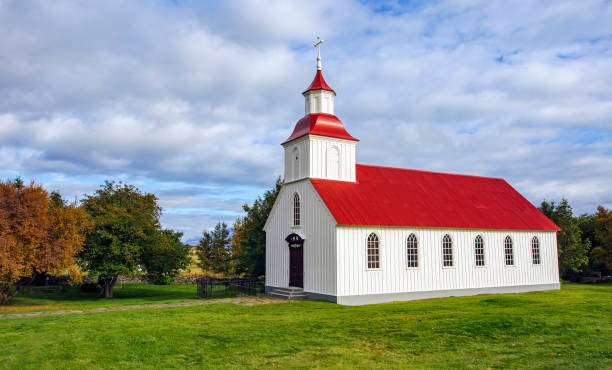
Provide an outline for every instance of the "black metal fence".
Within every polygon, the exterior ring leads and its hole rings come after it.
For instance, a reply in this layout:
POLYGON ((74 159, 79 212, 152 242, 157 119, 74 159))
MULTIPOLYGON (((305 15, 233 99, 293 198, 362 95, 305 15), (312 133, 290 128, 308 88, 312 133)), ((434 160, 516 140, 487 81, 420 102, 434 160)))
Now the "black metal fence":
POLYGON ((209 277, 205 277, 197 279, 197 297, 206 299, 215 298, 220 298, 255 295, 264 291, 264 283, 258 279, 252 278, 240 278, 220 279, 209 277))

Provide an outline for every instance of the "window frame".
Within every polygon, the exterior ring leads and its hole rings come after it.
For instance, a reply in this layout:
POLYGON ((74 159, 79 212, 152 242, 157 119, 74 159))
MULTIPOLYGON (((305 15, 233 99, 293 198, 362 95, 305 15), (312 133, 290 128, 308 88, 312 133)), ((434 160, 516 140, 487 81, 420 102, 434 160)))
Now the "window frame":
POLYGON ((474 266, 477 268, 486 268, 486 258, 484 244, 484 238, 479 233, 474 239, 474 266), (481 265, 477 264, 479 263, 478 255, 479 257, 479 249, 482 256, 482 263, 481 265), (480 241, 480 249, 478 244, 480 241))
POLYGON ((294 194, 292 202, 292 228, 301 228, 302 226, 302 213, 301 198, 298 192, 294 192, 294 194), (297 201, 297 208, 296 205, 296 199, 297 201), (296 220, 298 221, 296 224, 296 220))
POLYGON ((535 266, 542 266, 542 256, 541 249, 540 245, 541 245, 539 238, 537 236, 533 236, 531 240, 531 255, 532 265, 535 266), (537 249, 537 257, 538 263, 535 263, 534 252, 534 242, 537 249))
POLYGON ((367 235, 366 240, 366 251, 365 255, 366 271, 374 271, 381 270, 382 268, 381 238, 376 232, 372 232, 367 235), (376 267, 370 267, 370 250, 372 250, 375 248, 370 248, 370 242, 376 243, 376 247, 377 265, 376 267), (369 240, 373 235, 376 240, 369 240))
POLYGON ((412 270, 416 270, 421 268, 420 260, 419 245, 418 236, 414 233, 410 233, 406 239, 405 252, 405 259, 406 269, 412 270), (408 251, 410 250, 409 244, 411 241, 411 237, 413 237, 413 241, 414 245, 412 249, 416 252, 414 254, 415 258, 413 261, 417 264, 414 266, 410 266, 408 257, 409 255, 408 251))
POLYGON ((298 145, 296 145, 293 149, 291 153, 291 173, 292 181, 295 181, 300 178, 301 165, 300 160, 301 162, 301 155, 300 150, 298 145))
POLYGON ((453 244, 453 238, 449 235, 451 234, 444 234, 441 245, 442 247, 442 255, 441 253, 442 261, 442 268, 445 269, 451 269, 455 268, 455 262, 454 264, 455 258, 453 244), (449 254, 445 254, 445 245, 447 236, 449 241, 450 247, 450 260, 451 264, 449 266, 445 265, 445 256, 449 254))
POLYGON ((503 244, 504 267, 516 267, 516 260, 514 250, 514 244, 513 239, 509 236, 511 235, 507 235, 504 239, 503 244), (512 264, 508 264, 508 244, 509 246, 511 260, 512 264))

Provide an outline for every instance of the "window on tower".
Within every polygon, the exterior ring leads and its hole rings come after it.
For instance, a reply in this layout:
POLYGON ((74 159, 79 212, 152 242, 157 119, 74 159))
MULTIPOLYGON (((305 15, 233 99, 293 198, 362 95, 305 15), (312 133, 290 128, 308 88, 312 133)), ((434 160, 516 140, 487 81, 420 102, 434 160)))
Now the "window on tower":
POLYGON ((338 148, 335 146, 330 146, 327 150, 327 178, 329 179, 336 180, 340 179, 340 156, 338 148))
POLYGON ((292 160, 292 180, 297 180, 300 176, 300 168, 299 155, 299 151, 297 147, 293 149, 291 158, 292 160))

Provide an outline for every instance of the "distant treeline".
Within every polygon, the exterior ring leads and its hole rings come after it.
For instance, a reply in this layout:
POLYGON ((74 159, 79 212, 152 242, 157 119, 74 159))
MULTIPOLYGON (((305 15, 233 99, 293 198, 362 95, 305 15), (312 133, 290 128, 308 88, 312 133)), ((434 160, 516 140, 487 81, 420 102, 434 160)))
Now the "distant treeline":
POLYGON ((612 271, 612 211, 599 205, 594 214, 584 214, 574 217, 572 208, 566 198, 559 201, 543 201, 539 208, 543 213, 559 226, 562 230, 557 233, 559 264, 560 277, 566 280, 577 281, 584 276, 591 276, 598 274, 609 276, 612 271))
MULTIPOLYGON (((191 247, 181 242, 182 233, 162 228, 159 221, 161 210, 154 194, 146 193, 131 185, 106 181, 97 191, 78 202, 67 203, 57 191, 49 193, 40 185, 33 182, 25 184, 20 178, 0 183, 0 303, 10 300, 18 291, 41 275, 71 274, 71 281, 82 281, 82 270, 97 278, 96 284, 102 297, 111 297, 119 275, 146 272, 154 282, 166 285, 192 262, 191 247)), ((273 188, 267 191, 250 205, 244 204, 245 215, 234 222, 232 235, 225 223, 218 223, 212 231, 204 231, 201 239, 196 247, 197 263, 206 272, 228 276, 262 276, 265 272, 265 234, 263 228, 283 182, 278 178, 273 188)), ((595 274, 609 275, 612 271, 612 211, 599 206, 594 214, 573 215, 572 208, 566 198, 559 201, 543 201, 539 209, 562 229, 557 233, 560 275, 563 279, 572 280, 595 274)))

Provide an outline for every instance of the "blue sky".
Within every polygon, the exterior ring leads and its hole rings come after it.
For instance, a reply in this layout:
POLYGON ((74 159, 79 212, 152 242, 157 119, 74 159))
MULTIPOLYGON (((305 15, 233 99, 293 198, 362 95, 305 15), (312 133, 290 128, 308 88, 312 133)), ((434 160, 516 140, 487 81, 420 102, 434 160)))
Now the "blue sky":
POLYGON ((163 224, 193 238, 219 221, 231 222, 242 214, 241 207, 270 187, 282 172, 282 143, 303 113, 302 91, 314 77, 316 52, 311 46, 317 34, 326 40, 322 48, 325 79, 337 91, 336 112, 351 134, 360 139, 357 162, 447 172, 503 177, 537 206, 542 200, 566 197, 578 212, 592 212, 598 204, 612 208, 612 3, 608 1, 312 1, 232 1, 216 2, 172 1, 89 2, 73 1, 0 1, 0 177, 33 179, 73 200, 93 191, 107 179, 125 181, 157 194, 164 209, 163 224))

